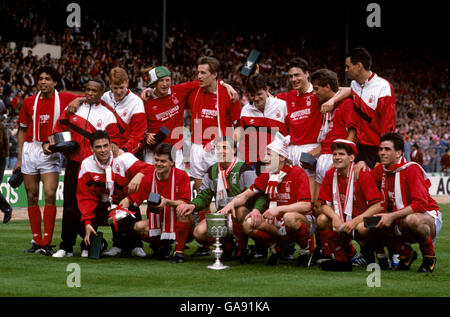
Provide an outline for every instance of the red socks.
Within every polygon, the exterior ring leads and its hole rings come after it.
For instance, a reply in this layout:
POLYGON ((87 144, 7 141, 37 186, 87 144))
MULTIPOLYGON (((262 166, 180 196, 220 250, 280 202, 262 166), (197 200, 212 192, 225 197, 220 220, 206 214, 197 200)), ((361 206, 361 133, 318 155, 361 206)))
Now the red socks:
POLYGON ((302 249, 306 249, 309 245, 309 233, 305 223, 302 222, 300 227, 299 229, 295 231, 290 231, 287 227, 288 236, 297 243, 299 244, 299 245, 302 249))
POLYGON ((43 213, 44 227, 44 237, 42 240, 42 233, 41 222, 42 224, 41 215, 41 211, 39 206, 28 206, 28 214, 34 242, 40 246, 44 246, 51 243, 54 229, 56 214, 57 209, 55 205, 45 205, 43 213))
POLYGON ((422 254, 422 256, 433 257, 435 257, 434 248, 431 236, 430 237, 426 242, 424 242, 419 244, 420 250, 422 254))
POLYGON ((336 261, 341 262, 346 262, 348 259, 345 249, 341 246, 341 242, 337 233, 331 230, 321 230, 319 231, 321 242, 322 240, 322 246, 324 250, 325 255, 330 256, 334 255, 336 261))
POLYGON ((41 213, 40 208, 37 204, 37 206, 28 206, 28 215, 33 238, 34 242, 39 245, 42 246, 42 241, 41 220, 41 213))
POLYGON ((241 256, 242 250, 246 249, 247 247, 248 241, 248 237, 243 231, 242 225, 237 223, 234 223, 233 221, 233 232, 236 238, 238 246, 238 256, 241 256))
POLYGON ((175 253, 185 254, 184 253, 184 251, 186 243, 188 237, 191 224, 190 222, 182 222, 177 220, 175 226, 176 242, 175 253))
POLYGON ((53 234, 57 210, 55 205, 46 205, 45 204, 43 213, 44 223, 44 235, 43 246, 44 246, 51 243, 53 234))

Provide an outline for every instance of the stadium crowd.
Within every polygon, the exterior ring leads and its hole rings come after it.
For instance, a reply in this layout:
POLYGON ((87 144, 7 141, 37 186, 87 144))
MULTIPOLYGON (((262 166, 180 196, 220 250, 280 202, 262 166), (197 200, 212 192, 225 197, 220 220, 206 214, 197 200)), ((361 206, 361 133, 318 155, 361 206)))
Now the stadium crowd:
MULTIPOLYGON (((91 235, 96 233, 98 209, 102 202, 120 204, 116 211, 136 207, 157 190, 162 194, 156 211, 166 218, 159 228, 154 227, 150 206, 147 220, 140 220, 127 229, 127 235, 115 235, 109 256, 126 250, 142 257, 142 240, 154 244, 152 231, 158 231, 161 240, 156 244, 162 258, 168 255, 163 240, 177 240, 173 260, 177 263, 184 262, 184 248, 190 228, 190 212, 210 204, 214 193, 218 210, 230 214, 239 257, 245 263, 246 238, 253 237, 257 248, 260 240, 268 241, 275 236, 300 245, 300 257, 313 254, 312 235, 331 261, 321 265, 332 270, 348 270, 349 260, 364 263, 376 260, 361 254, 357 255, 349 237, 356 232, 363 241, 369 231, 351 221, 363 214, 372 216, 381 210, 400 211, 381 215, 377 227, 390 227, 395 221, 418 242, 424 258, 418 272, 433 272, 436 261, 433 244, 442 223, 436 203, 422 191, 418 195, 428 202, 426 206, 409 205, 410 193, 403 188, 409 184, 402 178, 401 184, 391 176, 411 166, 402 158, 392 156, 389 164, 382 160, 385 153, 404 150, 406 160, 416 160, 419 150, 424 154, 417 161, 426 172, 440 172, 449 147, 449 126, 448 65, 429 54, 411 54, 407 65, 402 62, 402 53, 371 50, 372 60, 365 49, 352 51, 358 62, 344 55, 341 43, 305 35, 294 39, 280 37, 274 32, 251 34, 213 29, 199 30, 184 21, 169 27, 166 44, 167 68, 160 66, 158 45, 161 35, 156 23, 111 27, 109 18, 92 19, 82 28, 56 28, 45 17, 45 4, 38 11, 19 5, 9 15, 16 24, 15 32, 0 34, 0 113, 6 122, 10 139, 9 168, 21 166, 27 185, 30 223, 34 239, 30 250, 57 257, 72 256, 77 234, 83 237, 82 252, 86 257, 91 235), (232 141, 220 137, 216 143, 192 138, 191 159, 190 172, 199 195, 190 203, 190 181, 183 169, 172 168, 172 145, 164 143, 151 150, 152 158, 143 162, 136 158, 141 141, 151 145, 159 130, 148 131, 137 136, 139 122, 151 121, 149 108, 163 107, 164 98, 171 94, 176 106, 159 116, 170 116, 186 103, 190 107, 182 121, 191 131, 198 117, 219 130, 232 127, 238 135, 239 128, 253 125, 261 114, 251 107, 256 107, 262 91, 265 106, 273 110, 273 117, 264 117, 270 129, 291 124, 289 137, 277 133, 268 146, 265 164, 274 170, 268 173, 256 172, 260 157, 253 166, 234 158, 230 166, 224 157, 233 153, 232 141), (59 120, 54 119, 53 133, 67 130, 80 131, 81 127, 73 118, 86 123, 82 141, 76 141, 82 149, 65 155, 68 160, 65 181, 62 242, 56 253, 50 244, 56 210, 51 188, 56 182, 51 178, 59 173, 59 161, 48 147, 48 137, 40 126, 58 113, 59 120), (340 220, 336 220, 339 193, 337 175, 352 175, 355 157, 374 154, 378 159, 378 147, 383 167, 367 163, 373 170, 374 180, 365 174, 353 184, 353 176, 345 176, 346 187, 355 184, 355 196, 366 190, 365 203, 348 212, 346 203, 354 198, 346 197, 340 220), (376 119, 363 130, 353 116, 351 98, 363 100, 364 80, 373 86, 375 82, 395 90, 396 102, 392 95, 379 95, 373 113, 376 119), (305 111, 290 112, 292 105, 312 102, 319 120, 307 122, 311 141, 300 143, 301 130, 293 132, 292 126, 302 127, 305 111), (36 173, 52 176, 43 178, 45 191, 44 224, 45 236, 42 240, 40 211, 31 192, 36 173), (54 59, 48 54, 39 59, 30 51, 23 55, 21 48, 39 43, 57 44, 62 48, 62 58, 54 59), (262 51, 258 77, 245 78, 239 73, 252 48, 262 51), (317 166, 311 174, 297 166, 306 151, 318 157, 317 166), (109 201, 90 187, 94 178, 105 177, 105 189, 109 190, 109 201), (395 195, 405 196, 393 206, 380 198, 377 185, 387 196, 395 182, 395 195), (352 81, 352 88, 343 88, 338 95, 333 73, 323 69, 330 69, 337 73, 340 86, 348 86, 343 67, 352 81), (316 110, 332 101, 336 107, 331 118, 323 116, 316 110), (113 198, 114 182, 131 191, 113 198), (216 163, 206 162, 212 145, 224 158, 213 157, 216 163), (49 156, 24 159, 28 155, 22 155, 22 145, 26 145, 31 156, 42 152, 49 156), (172 78, 169 94, 161 94, 166 77, 172 78), (345 166, 334 160, 335 152, 348 159, 345 166), (264 212, 258 199, 265 194, 269 205, 264 212), (415 224, 420 220, 432 229, 425 232, 415 224), (142 181, 142 185, 135 195, 129 188, 142 181), (93 198, 99 205, 93 209, 85 202, 93 198), (438 72, 425 71, 432 60, 438 72), (331 80, 325 93, 321 80, 331 80), (386 177, 386 167, 399 169, 386 177), (58 94, 51 86, 58 76, 58 94), (312 74, 316 79, 303 81, 306 73, 312 74), (42 159, 44 170, 32 165, 42 159), (86 90, 84 97, 69 93, 86 90), (73 181, 77 176, 87 180, 78 184, 73 181), (331 130, 342 121, 342 131, 331 130), (234 170, 240 180, 228 178, 234 170), (356 140, 356 125, 363 133, 356 140), (39 122, 33 117, 43 108, 39 122), (54 95, 54 108, 44 105, 52 100, 54 95), (344 134, 332 140, 332 132, 344 134), (17 48, 6 47, 13 39, 17 48), (116 178, 111 180, 113 161, 116 178), (241 104, 232 99, 235 91, 241 104), (176 224, 166 228, 165 220, 176 224), (155 89, 149 92, 146 88, 150 83, 155 89), (33 102, 29 97, 43 94, 33 102), (218 120, 208 120, 213 112, 218 120), (92 136, 87 146, 85 134, 92 136), (295 200, 289 193, 294 186, 295 200), (270 96, 263 93, 267 85, 270 96), (218 72, 221 80, 212 78, 218 72), (277 185, 285 191, 278 194, 277 185), (105 82, 111 90, 105 92, 105 82), (91 104, 96 106, 91 115, 91 104), (27 129, 37 124, 39 128, 27 129), (267 222, 261 220, 262 213, 267 222)), ((418 255, 409 247, 394 245, 392 250, 401 250, 400 269, 408 269, 418 255)), ((277 240, 274 244, 261 246, 273 252, 267 264, 276 265, 282 252, 290 256, 287 245, 279 246, 277 240)), ((372 245, 367 253, 376 254, 379 264, 387 268, 384 246, 372 245)), ((193 234, 197 241, 208 246, 204 221, 197 224, 193 234)), ((411 171, 404 176, 412 179, 411 171)))

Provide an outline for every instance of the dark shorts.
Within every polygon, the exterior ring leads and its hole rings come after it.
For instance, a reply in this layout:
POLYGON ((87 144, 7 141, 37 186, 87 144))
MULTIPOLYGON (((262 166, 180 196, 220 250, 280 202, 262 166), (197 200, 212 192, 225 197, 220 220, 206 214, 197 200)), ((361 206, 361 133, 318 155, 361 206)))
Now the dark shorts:
POLYGON ((364 161, 371 169, 373 169, 376 163, 379 162, 379 154, 378 156, 379 147, 377 146, 371 146, 358 143, 357 146, 358 154, 355 160, 355 164, 356 163, 360 161, 364 161))

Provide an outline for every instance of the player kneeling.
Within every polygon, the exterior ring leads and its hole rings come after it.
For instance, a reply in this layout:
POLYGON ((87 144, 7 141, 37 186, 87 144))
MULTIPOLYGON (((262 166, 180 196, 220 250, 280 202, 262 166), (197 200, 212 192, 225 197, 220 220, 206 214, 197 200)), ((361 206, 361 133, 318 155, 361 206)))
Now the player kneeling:
POLYGON ((219 212, 235 214, 238 207, 243 206, 246 202, 257 194, 264 193, 268 195, 269 201, 269 208, 262 214, 257 210, 253 210, 246 216, 243 226, 244 232, 257 242, 271 248, 272 254, 267 263, 269 265, 277 265, 282 250, 282 246, 292 242, 298 243, 304 252, 310 254, 308 249, 310 236, 314 232, 315 224, 311 212, 311 196, 308 177, 304 170, 297 166, 292 166, 288 160, 288 150, 289 138, 285 138, 282 134, 277 133, 273 142, 267 146, 266 164, 268 168, 256 178, 254 183, 251 187, 235 198, 224 208, 219 212))
POLYGON ((321 186, 318 199, 322 205, 320 214, 317 219, 317 225, 324 250, 324 254, 331 259, 321 263, 321 269, 335 271, 352 271, 352 266, 350 259, 357 253, 352 244, 352 238, 363 244, 369 230, 364 227, 363 218, 367 216, 372 216, 380 212, 380 194, 370 173, 361 171, 357 180, 354 176, 354 161, 357 154, 356 146, 353 142, 342 139, 336 139, 331 146, 334 167, 328 170, 321 186))

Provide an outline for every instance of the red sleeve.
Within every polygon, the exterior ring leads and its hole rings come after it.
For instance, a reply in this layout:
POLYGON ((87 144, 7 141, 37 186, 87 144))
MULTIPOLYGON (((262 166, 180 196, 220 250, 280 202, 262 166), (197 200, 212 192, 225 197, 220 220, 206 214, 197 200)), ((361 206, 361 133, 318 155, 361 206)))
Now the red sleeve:
POLYGON ((121 138, 120 132, 118 127, 117 122, 113 122, 109 124, 108 124, 105 129, 106 131, 109 135, 112 143, 116 143, 117 145, 121 146, 122 139, 121 138))
POLYGON ((176 200, 181 200, 187 203, 191 202, 191 186, 189 177, 186 172, 178 169, 176 171, 176 200))
POLYGON ((77 196, 78 207, 81 213, 81 221, 85 223, 85 225, 90 224, 95 217, 95 210, 97 206, 99 201, 99 197, 95 191, 95 186, 88 187, 87 184, 90 179, 90 177, 88 173, 83 172, 83 166, 80 170, 80 175, 78 179, 77 192, 76 194, 77 196))
POLYGON ((134 176, 140 172, 145 175, 146 175, 152 172, 154 168, 154 166, 152 165, 139 160, 138 160, 128 168, 126 172, 126 176, 128 180, 131 180, 134 176))
POLYGON ((370 206, 381 201, 381 194, 376 185, 375 181, 370 172, 366 171, 365 173, 361 171, 359 175, 358 181, 360 184, 363 194, 364 194, 364 198, 368 206, 370 206))
POLYGON ((418 166, 414 165, 409 167, 405 171, 405 175, 406 179, 405 183, 406 185, 406 189, 407 201, 409 202, 409 206, 412 208, 415 213, 422 213, 428 211, 428 195, 429 197, 428 187, 425 182, 424 176, 421 169, 418 166))
POLYGON ((282 92, 284 93, 280 93, 276 95, 276 98, 286 101, 287 101, 288 97, 288 92, 282 92))
POLYGON ((310 188, 309 179, 306 173, 303 169, 299 168, 295 168, 295 175, 294 179, 295 183, 295 188, 296 200, 299 201, 304 201, 311 202, 311 193, 310 188))
POLYGON ((171 90, 175 93, 177 98, 183 100, 185 100, 191 92, 199 88, 199 85, 198 80, 194 80, 196 81, 191 81, 171 86, 171 90))
POLYGON ((379 111, 380 115, 381 129, 380 133, 382 135, 388 132, 394 132, 396 128, 396 111, 395 102, 396 100, 392 86, 390 84, 391 95, 380 98, 379 102, 379 106, 382 106, 377 109, 379 111))
POLYGON ((51 134, 58 133, 58 132, 67 131, 69 130, 69 125, 68 127, 69 121, 69 115, 67 111, 64 111, 60 116, 57 121, 53 130, 51 134))
POLYGON ((149 173, 144 176, 139 187, 138 191, 129 195, 128 197, 131 203, 135 204, 138 206, 142 204, 148 197, 151 191, 151 187, 153 179, 153 173, 149 173))
POLYGON ((372 169, 370 173, 375 181, 377 188, 381 189, 381 183, 383 172, 383 168, 381 164, 379 164, 375 166, 373 170, 372 169))
POLYGON ((329 202, 332 202, 332 181, 335 168, 333 168, 326 172, 326 173, 322 183, 320 187, 319 196, 318 194, 318 199, 322 205, 326 205, 328 201, 329 202))
POLYGON ((21 107, 19 113, 18 121, 21 127, 27 127, 31 125, 32 125, 32 108, 36 95, 26 98, 21 107))
POLYGON ((269 177, 269 173, 264 173, 266 172, 262 173, 255 179, 254 183, 250 188, 254 191, 265 193, 266 188, 268 183, 269 177))
POLYGON ((231 118, 231 120, 234 126, 239 126, 238 121, 239 123, 242 107, 241 109, 241 105, 239 101, 234 102, 236 103, 231 104, 230 114, 231 118))
POLYGON ((354 112, 353 107, 353 100, 349 98, 346 98, 346 99, 342 101, 342 103, 340 107, 342 107, 342 113, 344 120, 345 126, 348 132, 349 128, 353 128, 357 129, 358 125, 358 123, 356 120, 356 118, 353 113, 354 112))
POLYGON ((128 137, 127 135, 128 141, 120 147, 125 148, 128 152, 133 153, 137 151, 139 147, 139 143, 144 140, 144 136, 147 128, 147 119, 145 113, 137 113, 132 116, 129 124, 130 130, 128 137))

